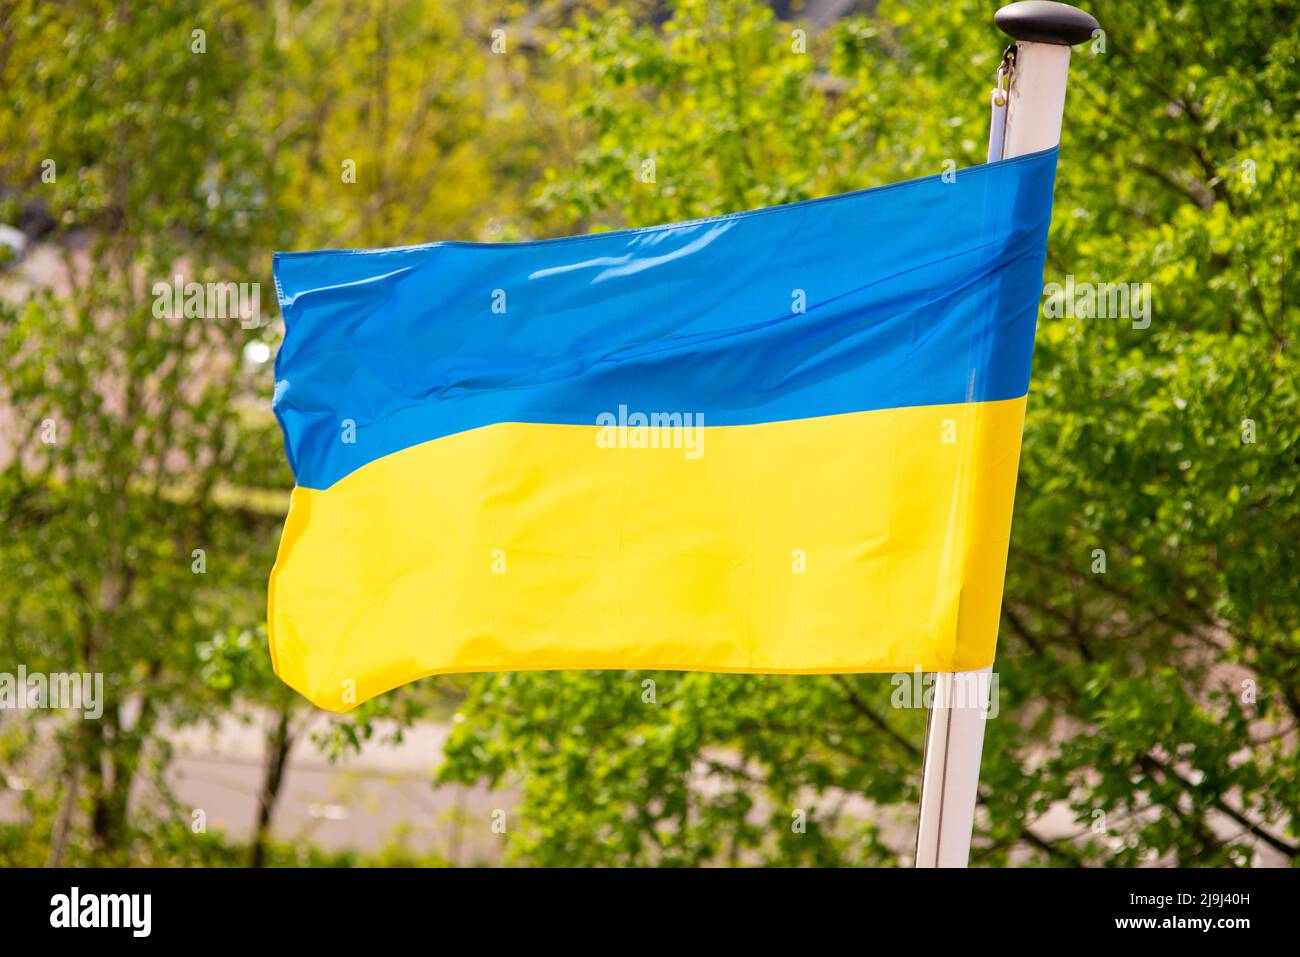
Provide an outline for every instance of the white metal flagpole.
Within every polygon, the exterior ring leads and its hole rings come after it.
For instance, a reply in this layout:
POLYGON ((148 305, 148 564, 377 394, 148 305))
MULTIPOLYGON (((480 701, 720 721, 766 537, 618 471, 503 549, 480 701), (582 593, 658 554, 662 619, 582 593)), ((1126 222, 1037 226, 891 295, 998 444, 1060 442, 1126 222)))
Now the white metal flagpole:
MULTIPOLYGON (((937 674, 926 736, 916 856, 916 867, 965 867, 968 863, 986 718, 992 681, 991 667, 975 671, 937 674)), ((1090 14, 1064 3, 1025 0, 1001 8, 994 17, 998 27, 1015 40, 1003 64, 1010 72, 1005 108, 995 90, 989 161, 1045 150, 1059 143, 1071 46, 1094 36, 1099 24, 1090 14)))

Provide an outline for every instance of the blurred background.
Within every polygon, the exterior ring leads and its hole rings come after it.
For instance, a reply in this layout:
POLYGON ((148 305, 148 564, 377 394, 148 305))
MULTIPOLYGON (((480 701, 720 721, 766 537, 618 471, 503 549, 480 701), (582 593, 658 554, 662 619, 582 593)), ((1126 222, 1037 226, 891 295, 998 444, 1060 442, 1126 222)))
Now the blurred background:
MULTIPOLYGON (((64 710, 0 710, 0 865, 908 865, 912 857, 925 710, 897 705, 890 676, 777 677, 631 672, 505 674, 424 679, 340 717, 318 712, 274 679, 265 645, 265 589, 292 483, 270 404, 280 328, 271 278, 271 251, 554 236, 712 215, 866 187, 984 161, 990 86, 1006 40, 992 24, 997 2, 879 0, 461 3, 445 0, 183 0, 165 3, 0 1, 0 673, 102 672, 105 710, 97 721, 64 710), (179 275, 201 282, 261 283, 258 321, 186 318, 155 309, 154 285, 179 275)), ((999 649, 1000 711, 987 727, 973 865, 1280 866, 1300 859, 1300 401, 1296 355, 1300 12, 1295 2, 1090 2, 1106 33, 1075 50, 1045 281, 1151 283, 1150 324, 1086 314, 1040 320, 999 649)))

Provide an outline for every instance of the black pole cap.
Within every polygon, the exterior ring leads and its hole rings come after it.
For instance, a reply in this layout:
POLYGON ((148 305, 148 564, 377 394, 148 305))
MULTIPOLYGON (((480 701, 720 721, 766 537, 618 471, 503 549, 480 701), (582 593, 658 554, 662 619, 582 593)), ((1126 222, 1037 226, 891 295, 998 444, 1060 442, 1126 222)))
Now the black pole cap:
POLYGON ((1097 20, 1089 13, 1067 4, 1045 0, 1022 0, 1003 7, 995 13, 995 23, 1006 34, 1017 40, 1070 46, 1090 39, 1099 27, 1097 20))

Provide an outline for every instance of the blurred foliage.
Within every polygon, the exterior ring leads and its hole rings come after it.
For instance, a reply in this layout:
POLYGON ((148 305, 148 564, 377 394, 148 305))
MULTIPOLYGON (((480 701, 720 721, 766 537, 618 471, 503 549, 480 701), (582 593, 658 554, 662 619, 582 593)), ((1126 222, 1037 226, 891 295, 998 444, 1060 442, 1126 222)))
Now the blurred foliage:
MULTIPOLYGON (((272 372, 248 347, 279 340, 269 272, 271 250, 461 239, 516 239, 692 218, 859 188, 982 162, 991 82, 1005 39, 991 24, 996 3, 887 1, 816 30, 752 0, 464 5, 445 0, 110 3, 0 1, 0 222, 21 226, 34 245, 0 272, 0 671, 104 671, 109 706, 102 721, 0 716, 0 763, 20 819, 0 826, 0 863, 440 864, 392 849, 362 858, 282 845, 269 837, 284 758, 303 738, 310 709, 276 681, 263 647, 264 589, 291 480, 269 408, 272 372), (268 767, 252 841, 193 834, 168 785, 172 733, 237 715, 263 729, 268 767), (199 281, 262 282, 262 325, 156 317, 152 285, 179 273, 199 281)), ((1151 326, 1120 319, 1042 318, 1037 341, 999 652, 1001 714, 988 725, 973 857, 976 863, 1240 865, 1300 858, 1300 497, 1300 383, 1295 356, 1300 13, 1294 3, 1097 2, 1086 4, 1107 32, 1074 51, 1046 279, 1152 283, 1151 326)), ((924 712, 891 707, 889 678, 566 672, 428 679, 337 718, 311 743, 331 757, 411 732, 459 707, 439 779, 519 789, 509 831, 511 861, 538 864, 907 864, 919 781, 924 712)))

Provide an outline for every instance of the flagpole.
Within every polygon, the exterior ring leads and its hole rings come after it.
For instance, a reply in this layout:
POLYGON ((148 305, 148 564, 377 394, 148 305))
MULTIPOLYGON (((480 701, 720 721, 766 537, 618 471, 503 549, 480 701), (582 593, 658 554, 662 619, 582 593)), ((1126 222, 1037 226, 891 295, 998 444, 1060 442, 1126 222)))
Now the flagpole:
MULTIPOLYGON (((936 674, 934 703, 929 712, 924 758, 915 867, 964 867, 968 864, 992 668, 975 671, 936 674)), ((1066 4, 1039 0, 1025 0, 1002 7, 995 16, 995 24, 1015 41, 1003 61, 1010 75, 1004 104, 994 93, 994 125, 1005 124, 990 140, 991 153, 1001 146, 1001 156, 989 155, 990 161, 1036 152, 1059 144, 1071 46, 1094 37, 1099 24, 1090 14, 1066 4)))

